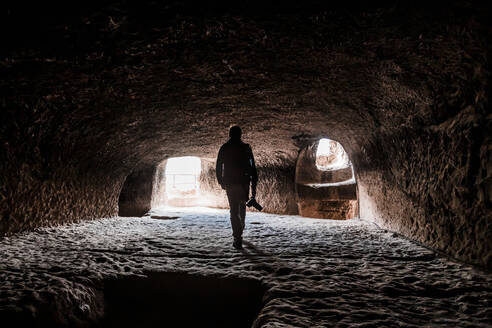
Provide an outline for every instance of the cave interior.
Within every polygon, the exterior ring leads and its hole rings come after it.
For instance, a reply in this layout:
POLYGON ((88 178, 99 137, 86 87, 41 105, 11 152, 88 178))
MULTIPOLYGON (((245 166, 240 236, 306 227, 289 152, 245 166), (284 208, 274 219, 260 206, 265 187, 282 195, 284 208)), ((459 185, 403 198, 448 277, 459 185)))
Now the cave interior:
POLYGON ((310 218, 363 220, 423 246, 445 257, 489 272, 492 266, 492 116, 489 103, 491 92, 492 16, 486 3, 471 1, 377 1, 373 2, 271 1, 245 1, 237 4, 223 1, 88 1, 31 3, 25 0, 5 4, 2 19, 3 44, 0 53, 0 176, 0 235, 6 239, 43 228, 114 217, 141 217, 162 205, 228 208, 227 198, 215 180, 215 161, 219 146, 227 141, 229 126, 241 125, 244 141, 252 146, 258 170, 258 199, 267 214, 296 215, 300 221, 310 218), (194 186, 173 199, 166 167, 175 157, 199 157, 199 169, 187 183, 194 186), (329 140, 336 158, 316 154, 321 140, 329 140))

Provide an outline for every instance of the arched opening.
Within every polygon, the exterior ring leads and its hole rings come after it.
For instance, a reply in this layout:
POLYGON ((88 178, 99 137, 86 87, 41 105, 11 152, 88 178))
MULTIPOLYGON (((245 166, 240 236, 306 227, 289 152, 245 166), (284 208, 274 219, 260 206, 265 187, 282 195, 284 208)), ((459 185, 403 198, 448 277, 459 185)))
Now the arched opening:
POLYGON ((317 218, 344 220, 354 218, 358 216, 358 208, 357 185, 354 174, 353 166, 348 155, 341 144, 334 140, 323 138, 301 150, 296 166, 296 190, 298 209, 301 216, 317 218))
POLYGON ((200 196, 200 184, 201 162, 200 158, 193 156, 187 156, 183 157, 177 157, 168 159, 165 166, 165 191, 168 205, 177 206, 191 206, 196 205, 200 196))
POLYGON ((135 168, 131 174, 127 176, 119 196, 119 215, 128 217, 137 216, 142 216, 149 213, 152 208, 164 206, 168 205, 173 206, 197 206, 200 201, 200 177, 202 169, 202 164, 200 158, 193 156, 169 158, 156 165, 146 165, 135 168))
POLYGON ((327 138, 323 138, 319 140, 317 149, 316 154, 316 159, 315 163, 318 170, 325 171, 339 170, 352 166, 347 153, 345 151, 342 145, 336 141, 327 138))

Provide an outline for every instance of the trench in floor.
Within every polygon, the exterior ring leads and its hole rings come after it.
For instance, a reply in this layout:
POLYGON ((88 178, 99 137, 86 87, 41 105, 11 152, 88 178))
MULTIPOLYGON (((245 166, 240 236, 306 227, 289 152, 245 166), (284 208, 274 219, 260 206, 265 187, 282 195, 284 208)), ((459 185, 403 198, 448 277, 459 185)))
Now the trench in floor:
POLYGON ((154 273, 147 273, 146 277, 127 277, 108 280, 104 282, 104 317, 101 323, 101 327, 155 327, 159 326, 178 327, 251 327, 262 306, 262 299, 265 291, 259 280, 228 277, 209 277, 179 273, 154 273))

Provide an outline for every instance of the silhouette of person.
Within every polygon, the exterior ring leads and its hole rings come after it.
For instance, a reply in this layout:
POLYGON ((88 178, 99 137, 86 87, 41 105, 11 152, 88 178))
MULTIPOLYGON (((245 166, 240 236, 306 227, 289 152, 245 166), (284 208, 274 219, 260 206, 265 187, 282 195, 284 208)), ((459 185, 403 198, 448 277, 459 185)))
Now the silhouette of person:
POLYGON ((242 132, 240 126, 231 126, 229 133, 230 139, 222 145, 218 153, 216 164, 216 175, 218 182, 222 188, 226 190, 230 208, 230 217, 234 240, 233 247, 237 249, 242 249, 242 236, 245 224, 246 206, 249 196, 250 183, 251 183, 252 197, 255 198, 258 178, 253 154, 250 145, 243 142, 241 139, 242 132))

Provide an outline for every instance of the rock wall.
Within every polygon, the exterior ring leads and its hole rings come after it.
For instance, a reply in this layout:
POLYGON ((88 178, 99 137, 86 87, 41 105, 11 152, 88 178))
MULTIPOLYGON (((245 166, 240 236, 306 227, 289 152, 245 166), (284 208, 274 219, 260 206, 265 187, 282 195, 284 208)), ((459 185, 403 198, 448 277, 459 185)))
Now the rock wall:
POLYGON ((295 159, 291 157, 274 157, 268 161, 259 162, 257 169, 259 178, 257 190, 257 201, 264 207, 264 211, 270 213, 288 214, 293 215, 298 214, 297 204, 295 194, 295 159))
MULTIPOLYGON (((290 157, 278 157, 270 159, 266 162, 257 163, 257 169, 259 178, 257 188, 257 201, 264 207, 263 211, 270 213, 289 214, 294 215, 298 213, 295 192, 295 165, 294 160, 290 157)), ((225 191, 221 189, 216 180, 215 167, 215 161, 202 161, 202 173, 200 179, 200 191, 202 199, 200 205, 222 208, 227 208, 229 207, 225 191)), ((247 210, 256 211, 253 207, 247 210)))
POLYGON ((168 200, 166 192, 166 179, 165 170, 167 161, 165 160, 157 164, 155 171, 154 178, 152 184, 152 191, 151 208, 159 207, 166 205, 168 200))
POLYGON ((42 167, 33 163, 19 163, 15 165, 0 160, 0 172, 2 172, 2 179, 0 195, 0 235, 8 234, 25 230, 31 230, 40 226, 49 226, 62 223, 73 222, 83 219, 90 219, 113 216, 116 212, 118 207, 118 194, 121 184, 121 178, 99 172, 94 172, 89 170, 83 171, 79 169, 67 167, 53 172, 52 168, 42 167))
POLYGON ((220 186, 217 182, 216 178, 215 167, 215 160, 203 160, 203 158, 201 162, 202 166, 201 173, 199 181, 200 181, 200 206, 207 206, 217 208, 229 208, 227 197, 225 191, 220 186))
POLYGON ((156 166, 150 165, 145 165, 134 170, 126 179, 119 197, 119 216, 135 216, 139 217, 142 216, 150 210, 152 206, 153 194, 155 184, 154 181, 156 178, 156 166))
POLYGON ((398 131, 398 134, 376 136, 371 144, 364 148, 364 155, 360 154, 356 155, 359 172, 361 215, 387 228, 398 231, 438 250, 469 262, 478 263, 488 267, 492 267, 492 244, 490 238, 492 234, 491 189, 492 172, 490 163, 491 149, 491 116, 472 107, 468 107, 440 124, 420 129, 398 131))

